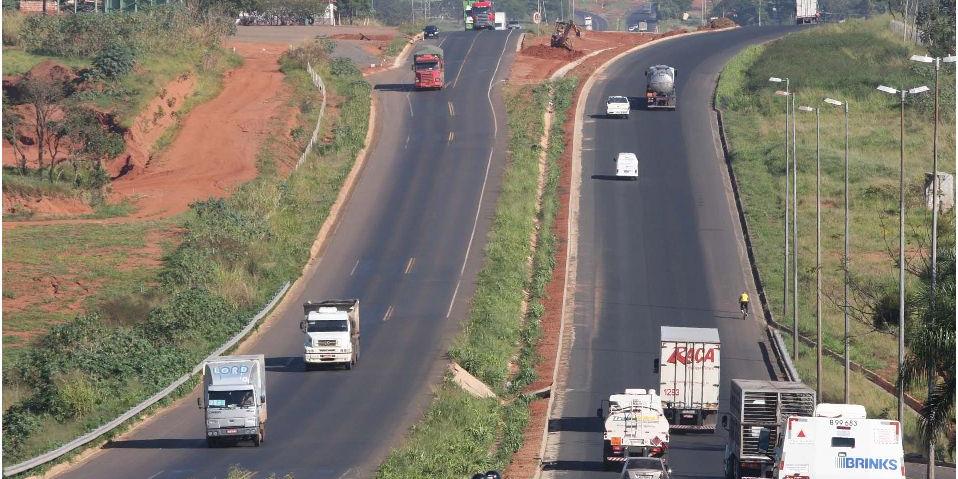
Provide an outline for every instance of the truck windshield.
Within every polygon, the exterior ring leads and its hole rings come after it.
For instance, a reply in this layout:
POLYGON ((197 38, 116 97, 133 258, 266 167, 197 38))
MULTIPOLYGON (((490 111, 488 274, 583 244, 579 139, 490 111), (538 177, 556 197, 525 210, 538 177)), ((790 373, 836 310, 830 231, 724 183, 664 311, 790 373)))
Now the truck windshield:
POLYGON ((208 391, 208 406, 211 408, 225 408, 248 407, 254 406, 254 396, 251 388, 246 390, 212 391, 208 391))
POLYGON ((345 320, 322 320, 320 321, 308 321, 307 328, 307 332, 348 332, 348 322, 345 320))
POLYGON ((490 9, 490 7, 478 7, 474 6, 471 10, 471 15, 485 14, 489 13, 490 9))
POLYGON ((415 65, 417 71, 421 71, 434 70, 438 69, 438 62, 433 61, 431 62, 417 62, 415 65))

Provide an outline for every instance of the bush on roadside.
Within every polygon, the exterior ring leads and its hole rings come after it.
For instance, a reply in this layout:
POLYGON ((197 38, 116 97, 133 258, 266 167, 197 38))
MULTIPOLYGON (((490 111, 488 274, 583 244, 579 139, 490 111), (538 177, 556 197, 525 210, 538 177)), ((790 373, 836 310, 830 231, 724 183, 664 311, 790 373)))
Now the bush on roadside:
POLYGON ((134 53, 132 47, 123 43, 113 43, 105 49, 97 54, 93 60, 93 67, 101 76, 110 79, 115 79, 128 73, 133 69, 134 63, 134 53))

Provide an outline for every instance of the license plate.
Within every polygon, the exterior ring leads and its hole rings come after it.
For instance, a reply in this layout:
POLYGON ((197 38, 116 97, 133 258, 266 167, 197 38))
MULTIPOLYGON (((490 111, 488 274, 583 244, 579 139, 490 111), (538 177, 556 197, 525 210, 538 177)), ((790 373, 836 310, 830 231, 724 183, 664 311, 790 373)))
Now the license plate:
POLYGON ((227 434, 233 434, 237 433, 237 429, 227 429, 227 434))

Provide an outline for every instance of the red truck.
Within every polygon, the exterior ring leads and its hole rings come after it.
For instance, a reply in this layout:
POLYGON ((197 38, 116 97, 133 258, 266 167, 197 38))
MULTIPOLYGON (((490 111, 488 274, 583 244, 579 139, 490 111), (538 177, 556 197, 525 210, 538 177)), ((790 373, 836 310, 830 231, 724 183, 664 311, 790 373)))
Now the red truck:
POLYGON ((418 50, 413 56, 413 70, 415 74, 415 89, 442 89, 444 85, 444 67, 443 50, 437 46, 427 45, 418 50))
POLYGON ((470 12, 473 22, 473 29, 478 30, 484 29, 495 30, 495 10, 493 2, 489 0, 480 0, 482 1, 477 1, 472 4, 470 12))

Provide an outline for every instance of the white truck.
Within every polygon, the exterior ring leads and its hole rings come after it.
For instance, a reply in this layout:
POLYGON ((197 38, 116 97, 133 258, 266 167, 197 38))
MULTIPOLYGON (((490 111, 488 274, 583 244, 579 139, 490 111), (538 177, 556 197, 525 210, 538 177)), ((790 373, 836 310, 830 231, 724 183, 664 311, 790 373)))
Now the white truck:
POLYGON ((819 15, 817 3, 817 0, 796 0, 796 23, 801 24, 818 23, 819 19, 819 15))
POLYGON ((300 328, 304 335, 304 365, 307 370, 318 364, 339 364, 350 370, 358 362, 360 354, 360 317, 358 299, 334 299, 317 302, 308 301, 303 305, 305 317, 300 324, 300 328))
POLYGON ((714 328, 698 328, 661 326, 660 343, 661 357, 654 360, 653 372, 660 373, 660 389, 665 415, 674 430, 715 430, 719 403, 721 346, 718 330, 714 328))
POLYGON ((792 416, 787 418, 776 448, 776 457, 772 467, 773 478, 780 479, 899 479, 905 476, 901 425, 898 421, 881 419, 867 419, 865 408, 861 405, 821 403, 816 406, 813 417, 792 416))
POLYGON ((593 30, 593 18, 590 16, 585 16, 584 19, 584 23, 585 29, 590 31, 593 30))
POLYGON ((617 155, 616 162, 616 178, 622 178, 632 180, 637 180, 638 176, 638 161, 637 157, 634 153, 622 152, 617 155))
POLYGON ((203 397, 197 399, 198 408, 205 410, 206 435, 208 447, 215 447, 221 443, 251 440, 257 448, 265 439, 267 411, 265 380, 265 356, 261 354, 257 355, 222 356, 206 362, 204 370, 204 382, 203 397))
POLYGON ((722 417, 722 426, 729 431, 724 458, 726 479, 751 479, 772 477, 775 452, 773 448, 778 443, 787 417, 811 417, 815 409, 816 392, 800 382, 732 379, 728 414, 722 417))
POLYGON ((654 389, 626 389, 624 393, 611 395, 597 410, 597 416, 604 419, 603 450, 603 463, 607 469, 619 465, 629 457, 660 457, 665 454, 669 441, 669 425, 663 413, 661 399, 654 389))
POLYGON ((624 96, 608 96, 606 104, 606 116, 610 118, 620 117, 627 118, 629 117, 631 108, 630 100, 624 96))
POLYGON ((496 30, 507 30, 507 20, 505 12, 497 11, 496 13, 495 11, 494 28, 496 30))

